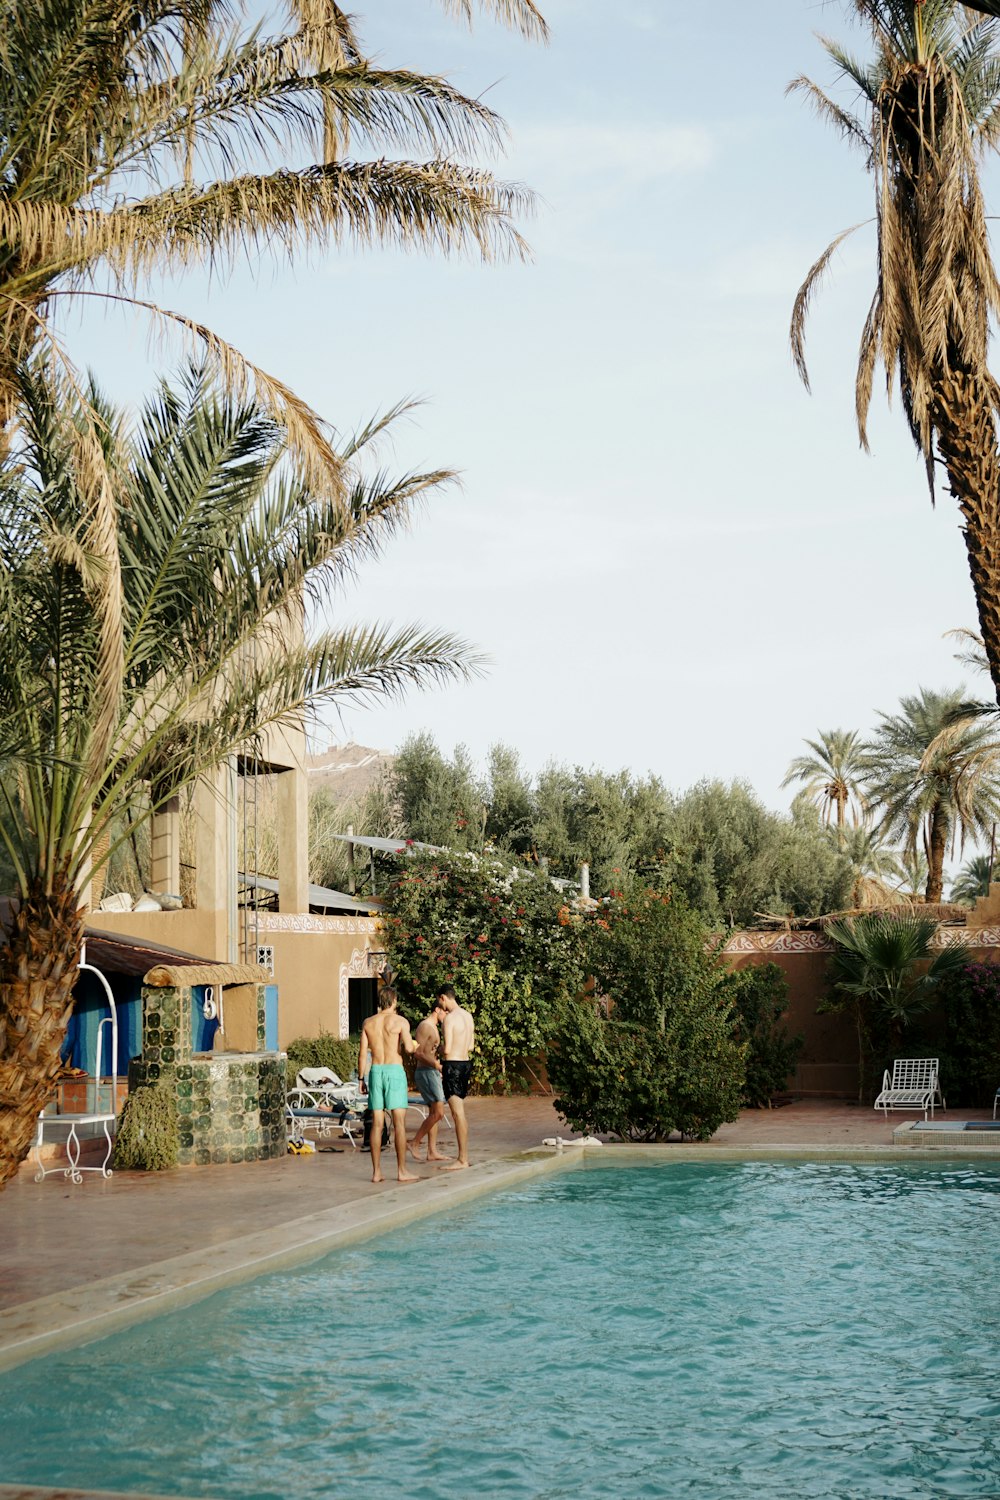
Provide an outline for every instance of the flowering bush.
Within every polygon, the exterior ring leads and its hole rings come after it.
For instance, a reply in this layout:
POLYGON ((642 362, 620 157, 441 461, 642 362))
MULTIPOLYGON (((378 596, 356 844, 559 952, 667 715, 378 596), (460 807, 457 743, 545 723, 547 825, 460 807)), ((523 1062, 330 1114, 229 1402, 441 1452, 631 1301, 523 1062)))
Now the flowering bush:
POLYGON ((573 1127, 633 1140, 660 1140, 674 1131, 705 1140, 725 1121, 737 1118, 745 1072, 746 1045, 737 1041, 729 978, 719 961, 706 951, 706 930, 683 900, 633 882, 617 890, 588 923, 586 949, 590 970, 609 1005, 606 1017, 595 1000, 579 999, 562 1007, 549 1052, 549 1076, 557 1090, 556 1107, 573 1127))
POLYGON ((403 857, 385 895, 384 916, 387 951, 404 1012, 414 1019, 423 1014, 440 984, 454 984, 460 1002, 471 1010, 478 1026, 474 1077, 480 1087, 511 1087, 521 1060, 534 1058, 543 1048, 556 1006, 566 995, 578 993, 584 979, 583 934, 579 922, 560 923, 559 912, 564 900, 544 875, 492 854, 439 853, 403 857))
POLYGON ((989 1107, 1000 1084, 1000 964, 969 962, 944 980, 939 987, 941 1006, 946 1018, 945 1044, 941 1049, 942 1087, 951 1104, 961 1103, 969 1107, 989 1107))

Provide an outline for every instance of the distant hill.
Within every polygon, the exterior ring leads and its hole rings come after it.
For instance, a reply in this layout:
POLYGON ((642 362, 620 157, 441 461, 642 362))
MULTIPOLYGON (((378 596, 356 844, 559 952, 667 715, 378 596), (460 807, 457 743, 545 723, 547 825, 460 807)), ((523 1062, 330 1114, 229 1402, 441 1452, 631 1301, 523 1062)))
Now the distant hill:
POLYGON ((391 752, 360 745, 351 742, 343 745, 333 745, 323 752, 307 756, 306 763, 310 790, 321 787, 332 792, 339 802, 359 797, 393 765, 395 757, 391 752))

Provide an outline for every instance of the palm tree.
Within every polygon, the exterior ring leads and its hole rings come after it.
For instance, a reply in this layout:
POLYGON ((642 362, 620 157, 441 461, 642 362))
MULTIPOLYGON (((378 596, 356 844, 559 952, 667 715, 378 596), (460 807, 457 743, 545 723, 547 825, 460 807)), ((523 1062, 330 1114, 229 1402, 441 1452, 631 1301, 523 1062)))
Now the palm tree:
POLYGON ((922 688, 916 696, 903 698, 898 715, 879 715, 881 722, 865 754, 872 806, 887 836, 901 841, 911 851, 921 846, 929 864, 925 898, 929 903, 942 900, 944 858, 950 845, 972 838, 988 838, 992 826, 1000 817, 1000 743, 989 721, 958 717, 964 705, 961 691, 937 693, 922 688))
POLYGON ((854 1011, 859 1047, 859 1103, 864 1099, 873 1045, 885 1045, 889 1053, 898 1049, 903 1031, 930 1005, 936 984, 968 963, 963 948, 944 947, 925 969, 917 968, 931 959, 931 944, 937 929, 936 919, 909 914, 870 913, 829 923, 824 932, 837 945, 831 966, 834 988, 854 1011))
MULTIPOLYGON (((991 317, 1000 312, 1000 287, 991 256, 987 218, 979 180, 980 162, 1000 137, 1000 67, 998 22, 974 16, 955 0, 855 0, 854 6, 873 41, 872 60, 857 60, 836 43, 824 42, 840 77, 861 95, 869 110, 866 116, 851 114, 805 77, 792 82, 863 153, 874 184, 877 240, 875 293, 863 328, 856 382, 857 419, 862 444, 867 447, 867 420, 876 365, 884 366, 889 396, 898 375, 904 413, 914 442, 924 458, 932 488, 935 463, 942 463, 962 514, 967 553, 991 677, 1000 701, 1000 455, 996 422, 998 387, 987 365, 991 317)), ((793 356, 805 384, 804 328, 810 297, 849 229, 837 237, 812 268, 796 299, 791 332, 793 356)))
POLYGON ((866 804, 862 773, 862 744, 858 732, 835 729, 827 732, 820 731, 818 740, 805 740, 813 754, 794 757, 781 784, 783 788, 794 782, 802 783, 804 792, 820 809, 825 822, 834 821, 839 832, 843 830, 849 809, 853 826, 857 828, 866 804))
POLYGON ((314 703, 372 698, 474 671, 475 659, 454 637, 411 629, 358 625, 302 638, 303 598, 322 605, 339 579, 379 548, 408 517, 419 497, 450 480, 448 472, 366 478, 359 456, 393 414, 341 445, 337 457, 349 478, 346 502, 312 494, 285 462, 286 436, 265 411, 212 389, 203 372, 191 371, 177 390, 163 386, 130 433, 95 388, 77 398, 66 380, 38 362, 23 376, 19 444, 0 465, 0 810, 0 838, 15 875, 19 902, 6 947, 0 950, 0 1186, 29 1150, 33 1119, 52 1090, 83 931, 79 894, 91 860, 97 864, 173 796, 275 725, 299 721, 314 703))
POLYGON ((955 627, 944 634, 964 643, 963 649, 955 653, 954 659, 964 666, 968 666, 979 672, 989 675, 989 664, 986 658, 983 640, 980 634, 966 627, 955 627))
POLYGON ((920 900, 926 888, 928 876, 928 863, 925 855, 921 849, 911 848, 902 851, 897 858, 900 871, 900 880, 897 888, 901 894, 909 900, 920 900))
POLYGON ((994 863, 993 857, 989 854, 973 856, 961 869, 952 884, 950 896, 951 901, 973 906, 979 898, 989 895, 994 863))
POLYGON ((835 840, 838 851, 848 861, 851 871, 851 905, 855 908, 892 905, 903 901, 898 889, 903 873, 896 851, 886 845, 883 829, 859 826, 837 831, 828 830, 830 837, 835 840))
MULTIPOLYGON (((349 18, 330 0, 289 0, 284 32, 274 37, 235 25, 231 0, 152 0, 138 7, 123 0, 19 0, 0 9, 0 423, 12 417, 16 367, 45 335, 53 299, 70 294, 130 301, 156 318, 176 319, 225 369, 281 416, 292 450, 312 455, 317 475, 337 471, 329 441, 313 414, 279 382, 245 361, 206 328, 137 298, 135 288, 149 272, 206 264, 222 274, 249 250, 252 259, 330 243, 415 245, 446 250, 472 248, 485 257, 524 252, 511 216, 525 205, 526 193, 462 162, 479 147, 495 147, 503 124, 481 101, 465 97, 442 79, 368 64, 349 18)), ((488 10, 529 34, 544 35, 544 23, 531 0, 486 0, 488 10)), ((452 9, 468 16, 472 0, 448 0, 452 9)))

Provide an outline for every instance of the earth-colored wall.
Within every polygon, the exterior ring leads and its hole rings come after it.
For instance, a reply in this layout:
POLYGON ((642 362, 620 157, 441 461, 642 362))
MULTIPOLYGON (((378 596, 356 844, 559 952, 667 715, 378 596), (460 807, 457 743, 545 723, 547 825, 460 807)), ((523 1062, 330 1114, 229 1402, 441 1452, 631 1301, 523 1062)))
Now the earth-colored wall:
POLYGON ((284 1048, 298 1036, 317 1036, 323 1029, 339 1037, 348 1035, 348 985, 350 977, 367 978, 379 972, 384 962, 380 923, 374 918, 337 916, 260 914, 259 942, 274 949, 274 976, 279 989, 279 1047, 284 1048))
POLYGON ((207 961, 224 962, 228 961, 225 915, 206 910, 185 909, 176 911, 124 912, 94 911, 88 914, 89 925, 98 930, 169 946, 207 961))
MULTIPOLYGON (((855 1098, 858 1090, 857 1039, 848 1014, 817 1014, 817 1006, 828 992, 827 971, 833 945, 819 932, 804 931, 788 933, 745 932, 733 934, 722 949, 722 960, 735 969, 773 962, 783 970, 789 987, 788 1030, 804 1036, 804 1043, 790 1090, 806 1096, 855 1098)), ((1000 927, 975 928, 940 926, 933 941, 933 947, 960 946, 967 950, 970 962, 1000 962, 1000 927)))
MULTIPOLYGON (((384 961, 380 922, 376 918, 269 913, 259 913, 258 942, 273 948, 274 978, 279 990, 278 1023, 278 1046, 283 1049, 297 1036, 317 1036, 322 1029, 346 1037, 348 1026, 347 1003, 349 978, 369 977, 380 971, 384 961)), ((92 913, 91 920, 95 928, 168 945, 207 960, 226 962, 225 941, 220 948, 215 913, 194 909, 174 912, 92 913)))
POLYGON ((827 991, 825 975, 829 959, 828 952, 752 952, 724 955, 725 961, 736 970, 773 962, 782 969, 789 987, 789 1006, 785 1021, 789 1032, 803 1035, 804 1041, 790 1089, 796 1093, 814 1097, 856 1097, 858 1088, 857 1038, 849 1017, 844 1014, 817 1014, 817 1006, 827 991))

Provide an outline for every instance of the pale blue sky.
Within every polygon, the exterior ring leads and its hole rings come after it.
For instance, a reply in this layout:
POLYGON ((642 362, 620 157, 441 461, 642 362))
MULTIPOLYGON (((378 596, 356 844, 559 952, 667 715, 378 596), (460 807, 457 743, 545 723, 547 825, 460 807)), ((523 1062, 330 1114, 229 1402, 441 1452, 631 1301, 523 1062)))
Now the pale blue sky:
MULTIPOLYGON (((820 727, 868 728, 905 693, 962 680, 944 631, 975 620, 955 502, 942 493, 935 512, 900 414, 875 395, 871 457, 859 452, 853 417, 854 357, 872 286, 872 230, 862 230, 837 258, 833 277, 815 306, 810 337, 813 396, 802 390, 788 358, 787 329, 794 294, 810 264, 838 230, 872 213, 863 163, 784 86, 800 70, 828 85, 832 71, 813 33, 850 37, 847 5, 794 0, 700 5, 665 0, 546 0, 552 45, 530 45, 483 20, 470 35, 427 0, 358 4, 362 37, 384 63, 440 72, 505 115, 512 141, 497 174, 526 182, 540 195, 538 214, 524 226, 534 251, 531 264, 498 267, 393 254, 331 254, 290 270, 235 275, 224 287, 155 287, 156 296, 206 321, 345 430, 402 396, 427 402, 399 432, 391 458, 401 468, 449 465, 463 470, 464 490, 436 498, 344 603, 345 617, 422 621, 463 634, 493 658, 483 682, 411 697, 403 706, 345 711, 335 736, 392 749, 411 731, 429 729, 446 752, 462 741, 480 758, 496 739, 515 746, 532 772, 549 760, 656 773, 678 791, 704 776, 746 777, 772 807, 789 804, 779 785, 789 760, 820 727)), ((89 312, 71 325, 71 348, 125 391, 142 383, 146 325, 89 312)), ((159 368, 180 355, 157 350, 159 368)))

